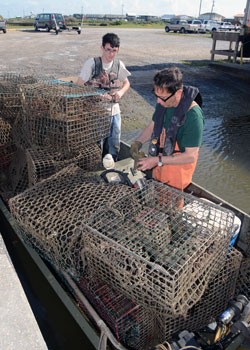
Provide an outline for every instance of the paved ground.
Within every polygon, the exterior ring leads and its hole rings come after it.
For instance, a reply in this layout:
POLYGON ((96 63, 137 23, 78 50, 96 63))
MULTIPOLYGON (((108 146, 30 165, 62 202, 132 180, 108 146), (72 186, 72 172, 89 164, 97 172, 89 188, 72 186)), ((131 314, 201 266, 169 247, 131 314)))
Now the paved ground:
POLYGON ((0 233, 0 278, 1 282, 0 287, 0 326, 0 349, 5 350, 16 350, 17 348, 21 350, 48 350, 30 306, 14 268, 0 233))

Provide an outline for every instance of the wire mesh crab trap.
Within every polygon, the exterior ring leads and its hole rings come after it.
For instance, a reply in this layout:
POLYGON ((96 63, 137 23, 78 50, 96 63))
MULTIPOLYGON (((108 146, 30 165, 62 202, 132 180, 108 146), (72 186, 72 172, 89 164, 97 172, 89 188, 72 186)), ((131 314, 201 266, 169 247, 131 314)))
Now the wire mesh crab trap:
POLYGON ((87 171, 90 170, 92 171, 97 169, 100 165, 102 160, 102 153, 100 147, 96 144, 84 148, 81 152, 65 152, 63 151, 59 152, 53 151, 50 149, 27 149, 26 152, 28 166, 29 186, 32 186, 38 182, 49 177, 65 167, 71 164, 75 164, 87 171))
POLYGON ((19 74, 11 73, 2 73, 0 76, 0 116, 9 121, 12 122, 14 121, 16 117, 22 113, 22 91, 21 87, 24 85, 28 85, 37 82, 37 78, 30 76, 23 76, 19 74))
POLYGON ((101 276, 102 280, 119 290, 139 304, 158 312, 175 314, 185 314, 200 299, 209 283, 215 276, 225 261, 231 236, 234 217, 234 213, 223 209, 215 211, 216 206, 201 201, 201 206, 207 208, 199 218, 191 213, 182 209, 184 205, 192 205, 195 197, 183 193, 155 181, 149 181, 144 188, 118 200, 110 207, 99 211, 82 224, 82 257, 93 276, 101 276))
POLYGON ((82 270, 80 238, 80 232, 79 228, 83 220, 93 213, 101 206, 111 203, 123 195, 128 194, 131 189, 126 186, 119 185, 97 184, 90 181, 82 169, 73 164, 61 170, 47 179, 40 182, 10 200, 9 204, 11 212, 18 226, 22 236, 25 242, 34 248, 49 261, 58 268, 68 272, 73 278, 77 278, 82 275, 82 270))
POLYGON ((244 294, 247 298, 250 298, 250 259, 249 257, 247 258, 243 258, 240 268, 240 272, 238 277, 236 291, 236 295, 240 294, 244 294))
POLYGON ((11 131, 12 131, 12 128, 9 122, 1 117, 0 118, 0 169, 2 169, 8 167, 16 150, 13 139, 11 131))
MULTIPOLYGON (((146 350, 159 341, 159 333, 156 327, 156 315, 152 315, 152 313, 117 291, 100 281, 84 277, 78 284, 79 288, 87 298, 98 314, 111 330, 118 341, 122 343, 126 348, 138 350, 146 350)), ((85 312, 86 311, 80 300, 77 300, 85 312)))
POLYGON ((181 316, 173 317, 170 315, 164 317, 160 315, 157 319, 159 329, 162 333, 161 340, 170 340, 175 333, 185 330, 194 332, 204 327, 215 320, 227 307, 229 301, 234 297, 236 285, 242 258, 242 254, 234 248, 228 254, 224 265, 216 276, 208 285, 202 297, 187 313, 186 317, 181 316))
POLYGON ((55 82, 53 80, 45 82, 40 82, 24 89, 23 110, 24 108, 24 127, 29 138, 34 145, 41 147, 51 147, 54 149, 66 149, 70 151, 75 151, 108 137, 110 128, 110 114, 111 106, 110 101, 103 96, 103 91, 100 92, 93 88, 55 82))
POLYGON ((5 169, 1 169, 1 174, 0 191, 2 196, 5 201, 7 201, 11 198, 24 191, 28 188, 28 170, 25 152, 20 148, 17 147, 13 153, 10 161, 8 165, 5 169))

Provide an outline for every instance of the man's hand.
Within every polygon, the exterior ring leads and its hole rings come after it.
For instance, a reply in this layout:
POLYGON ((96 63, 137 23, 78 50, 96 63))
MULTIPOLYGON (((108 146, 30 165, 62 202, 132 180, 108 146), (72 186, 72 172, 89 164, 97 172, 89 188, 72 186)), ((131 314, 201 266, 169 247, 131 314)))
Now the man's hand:
POLYGON ((151 169, 155 167, 158 163, 158 157, 150 157, 146 158, 140 158, 137 162, 137 169, 141 171, 143 171, 151 169))
POLYGON ((118 90, 116 91, 112 94, 112 99, 114 102, 118 102, 121 98, 122 97, 122 93, 118 90))
POLYGON ((138 158, 136 159, 140 158, 138 156, 140 148, 141 150, 142 144, 140 141, 134 141, 131 145, 130 150, 130 154, 133 159, 138 158))

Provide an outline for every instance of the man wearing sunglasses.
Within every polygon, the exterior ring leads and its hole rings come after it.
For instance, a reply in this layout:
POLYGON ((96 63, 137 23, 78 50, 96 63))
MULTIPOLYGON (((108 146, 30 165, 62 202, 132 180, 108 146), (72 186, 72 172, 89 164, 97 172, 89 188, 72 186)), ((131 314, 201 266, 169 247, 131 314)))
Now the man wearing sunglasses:
POLYGON ((120 145, 121 123, 121 116, 120 112, 119 101, 129 88, 130 84, 128 78, 131 74, 126 68, 122 61, 115 59, 119 51, 120 43, 119 37, 113 33, 108 33, 103 36, 101 49, 102 53, 101 57, 89 58, 84 64, 81 70, 80 75, 77 81, 77 84, 82 85, 90 85, 97 88, 104 89, 107 91, 106 97, 109 98, 112 103, 111 112, 111 128, 109 137, 104 141, 103 150, 103 156, 108 153, 110 153, 115 161, 117 161, 120 145))
POLYGON ((202 100, 197 88, 190 86, 183 86, 182 73, 177 67, 171 67, 162 70, 155 75, 153 92, 157 100, 156 110, 151 121, 131 146, 130 153, 133 158, 137 160, 137 169, 144 171, 151 169, 153 170, 153 178, 168 185, 183 191, 191 182, 198 158, 200 145, 201 145, 204 125, 204 116, 201 108, 202 100), (150 141, 148 153, 148 157, 143 157, 143 153, 139 151, 143 143, 150 141))

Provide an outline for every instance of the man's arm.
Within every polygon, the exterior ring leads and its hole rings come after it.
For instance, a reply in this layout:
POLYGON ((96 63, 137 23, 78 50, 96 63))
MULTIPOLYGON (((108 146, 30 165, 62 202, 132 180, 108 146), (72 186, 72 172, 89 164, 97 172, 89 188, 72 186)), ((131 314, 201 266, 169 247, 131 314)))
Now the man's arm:
POLYGON ((142 131, 140 135, 137 137, 136 141, 138 141, 142 143, 142 144, 150 140, 153 132, 154 127, 154 123, 152 120, 142 131))
POLYGON ((126 80, 125 80, 121 89, 114 92, 113 94, 115 102, 118 102, 125 93, 126 93, 130 86, 130 83, 127 77, 126 80))
MULTIPOLYGON (((176 153, 172 155, 168 156, 162 156, 162 161, 163 165, 182 165, 192 163, 195 161, 198 155, 199 151, 199 147, 186 147, 184 152, 180 153, 176 153)), ((159 157, 157 156, 155 157, 141 158, 137 163, 138 169, 141 170, 145 170, 154 168, 158 163, 159 157)))

